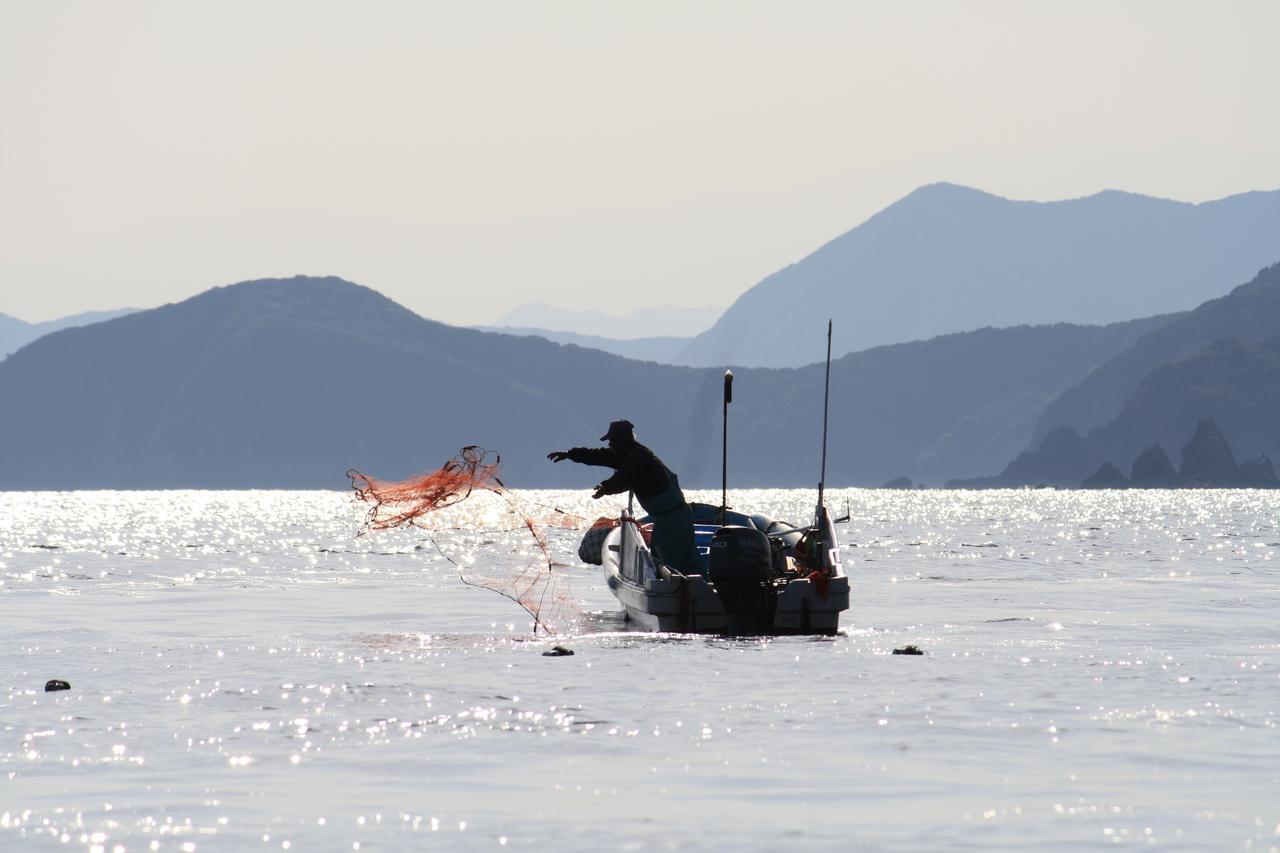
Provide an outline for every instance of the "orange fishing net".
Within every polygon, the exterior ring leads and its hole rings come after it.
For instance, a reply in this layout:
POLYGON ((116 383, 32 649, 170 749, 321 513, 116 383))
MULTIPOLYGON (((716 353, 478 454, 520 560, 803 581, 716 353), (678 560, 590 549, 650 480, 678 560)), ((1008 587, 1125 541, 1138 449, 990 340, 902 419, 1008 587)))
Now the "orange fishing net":
POLYGON ((465 500, 477 489, 503 494, 506 490, 498 476, 501 457, 478 446, 467 446, 438 470, 418 477, 402 481, 382 481, 353 469, 347 472, 357 497, 371 505, 361 533, 371 530, 381 530, 410 525, 434 528, 426 523, 429 514, 465 500))
POLYGON ((585 518, 551 507, 540 507, 541 514, 532 513, 499 479, 500 455, 478 446, 467 446, 436 471, 403 481, 383 481, 353 469, 347 472, 357 499, 370 505, 360 533, 410 526, 428 531, 459 530, 498 532, 524 529, 533 538, 533 558, 523 565, 504 565, 496 559, 455 559, 434 537, 427 537, 442 555, 458 568, 463 583, 492 590, 516 602, 533 616, 535 635, 540 628, 549 634, 571 632, 580 625, 583 614, 572 591, 567 565, 554 561, 543 529, 547 527, 577 528, 585 525, 585 518), (445 512, 478 494, 493 496, 473 513, 445 512))

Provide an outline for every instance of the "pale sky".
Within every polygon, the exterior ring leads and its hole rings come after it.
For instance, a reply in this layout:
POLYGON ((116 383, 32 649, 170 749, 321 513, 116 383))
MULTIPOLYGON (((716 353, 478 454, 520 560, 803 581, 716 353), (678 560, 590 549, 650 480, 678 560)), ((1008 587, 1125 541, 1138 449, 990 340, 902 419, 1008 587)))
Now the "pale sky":
POLYGON ((1110 187, 1193 202, 1280 185, 1280 2, 703 2, 109 2, 0 0, 0 311, 33 322, 91 309, 154 306, 239 280, 296 274, 339 275, 374 288, 423 315, 453 323, 488 323, 518 304, 534 301, 620 313, 645 304, 726 305, 762 277, 798 259, 920 185, 944 179, 1019 199, 1070 199, 1110 187))

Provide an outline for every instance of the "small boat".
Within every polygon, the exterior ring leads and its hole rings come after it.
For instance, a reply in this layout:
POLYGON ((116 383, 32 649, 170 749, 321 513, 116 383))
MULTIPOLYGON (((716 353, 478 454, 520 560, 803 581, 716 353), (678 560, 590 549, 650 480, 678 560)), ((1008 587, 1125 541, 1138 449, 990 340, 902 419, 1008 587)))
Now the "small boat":
POLYGON ((823 505, 819 505, 815 523, 801 528, 760 515, 750 515, 694 502, 695 538, 709 565, 709 574, 681 574, 656 560, 645 539, 644 519, 633 519, 626 510, 604 539, 599 554, 606 584, 624 608, 624 618, 640 628, 667 632, 708 633, 748 636, 800 634, 831 635, 838 631, 840 614, 849 608, 849 581, 842 568, 835 528, 823 505))
POLYGON ((625 619, 645 629, 673 632, 720 633, 738 636, 793 634, 832 635, 838 631, 840 614, 849 608, 849 580, 842 567, 838 538, 824 502, 831 343, 831 322, 827 331, 827 375, 824 397, 822 464, 814 522, 802 528, 762 516, 731 511, 727 503, 728 412, 732 396, 733 373, 727 370, 724 377, 724 457, 721 506, 692 503, 696 542, 710 569, 706 575, 680 573, 656 559, 645 536, 644 519, 634 519, 628 508, 617 521, 607 520, 589 530, 578 552, 585 561, 602 564, 607 586, 623 606, 625 619))

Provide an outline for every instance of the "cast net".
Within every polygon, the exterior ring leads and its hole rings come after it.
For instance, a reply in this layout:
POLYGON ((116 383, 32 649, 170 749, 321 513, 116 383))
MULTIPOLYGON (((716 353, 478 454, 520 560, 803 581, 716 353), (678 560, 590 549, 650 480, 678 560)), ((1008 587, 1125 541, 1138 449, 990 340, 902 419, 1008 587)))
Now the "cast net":
MULTIPOLYGON (((462 583, 495 591, 520 605, 533 617, 535 635, 539 629, 549 634, 574 632, 584 617, 571 587, 570 566, 553 560, 545 529, 585 527, 584 517, 558 509, 520 500, 499 478, 500 456, 479 446, 468 446, 435 471, 402 481, 384 481, 353 469, 347 472, 357 499, 369 505, 367 515, 358 534, 409 527, 425 531, 436 550, 458 568, 462 583), (487 537, 503 533, 528 534, 524 547, 513 554, 499 554, 497 547, 486 550, 469 548, 468 533, 487 537)), ((482 539, 478 545, 494 545, 493 539, 482 539)))

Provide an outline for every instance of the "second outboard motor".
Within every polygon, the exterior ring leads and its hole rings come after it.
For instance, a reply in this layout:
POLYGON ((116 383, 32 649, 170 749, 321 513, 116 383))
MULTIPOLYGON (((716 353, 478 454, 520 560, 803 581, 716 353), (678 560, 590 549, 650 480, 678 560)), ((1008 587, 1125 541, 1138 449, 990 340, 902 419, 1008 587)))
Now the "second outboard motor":
POLYGON ((756 528, 741 526, 725 526, 718 529, 711 539, 709 557, 709 576, 716 589, 728 618, 728 633, 736 635, 756 635, 772 633, 776 595, 770 584, 775 575, 772 550, 767 536, 756 528))

